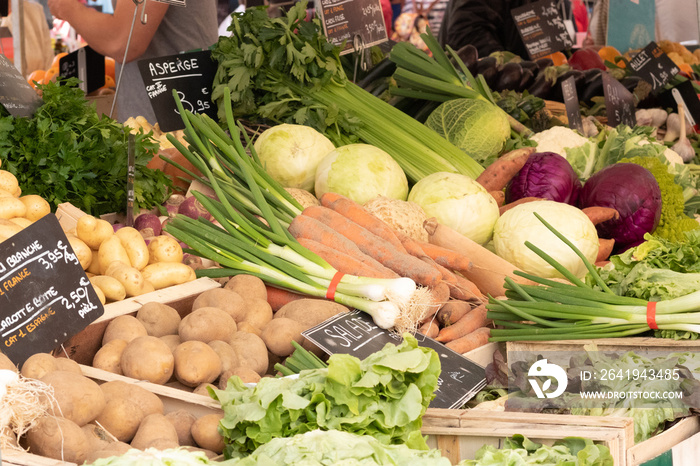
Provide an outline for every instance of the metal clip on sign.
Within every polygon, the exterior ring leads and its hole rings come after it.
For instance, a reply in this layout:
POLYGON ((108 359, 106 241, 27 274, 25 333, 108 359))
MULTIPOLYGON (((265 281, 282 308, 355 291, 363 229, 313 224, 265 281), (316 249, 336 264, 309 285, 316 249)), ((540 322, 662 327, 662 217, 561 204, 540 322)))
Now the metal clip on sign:
POLYGON ((353 51, 356 53, 355 58, 353 78, 353 82, 357 82, 357 70, 359 65, 361 69, 365 72, 369 70, 371 57, 366 53, 370 50, 365 48, 364 39, 360 34, 355 34, 353 38, 353 51))
POLYGON ((139 5, 142 4, 141 19, 140 18, 142 24, 147 24, 146 4, 147 0, 133 0, 135 7, 130 30, 127 41, 123 59, 121 64, 118 78, 116 83, 115 90, 114 99, 111 107, 109 117, 113 118, 114 111, 118 96, 122 79, 122 76, 128 53, 131 40, 133 33, 139 5))

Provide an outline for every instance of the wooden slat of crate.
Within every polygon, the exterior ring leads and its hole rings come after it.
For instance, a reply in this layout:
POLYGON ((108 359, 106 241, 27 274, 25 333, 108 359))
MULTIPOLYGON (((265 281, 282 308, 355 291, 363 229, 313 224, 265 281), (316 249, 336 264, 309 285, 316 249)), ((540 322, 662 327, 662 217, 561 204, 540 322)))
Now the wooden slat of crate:
POLYGON ((487 443, 501 449, 505 438, 518 433, 538 442, 547 443, 569 436, 585 437, 608 446, 615 461, 615 465, 624 466, 626 451, 633 441, 634 435, 632 418, 620 418, 523 413, 494 412, 471 410, 441 410, 429 409, 424 417, 422 433, 429 436, 429 446, 440 449, 447 458, 454 464, 464 459, 473 459, 477 450, 487 443))
POLYGON ((584 345, 595 343, 600 350, 613 350, 638 351, 642 352, 660 350, 667 350, 680 351, 684 350, 695 351, 700 350, 700 340, 675 340, 662 338, 644 337, 632 337, 628 338, 606 338, 591 340, 571 340, 549 341, 538 342, 532 341, 515 341, 507 343, 507 352, 546 351, 554 351, 581 350, 584 345))
POLYGON ((23 451, 7 450, 2 450, 2 465, 13 466, 77 466, 76 463, 62 461, 44 457, 23 451))
MULTIPOLYGON (((700 432, 700 417, 693 416, 683 419, 665 431, 645 441, 630 447, 627 452, 626 462, 626 466, 638 466, 666 452, 676 445, 700 432)), ((700 459, 695 458, 696 464, 700 463, 700 459)))
POLYGON ((135 314, 144 303, 151 302, 159 302, 167 304, 177 310, 183 316, 190 312, 194 299, 205 291, 221 287, 221 283, 209 278, 200 278, 191 282, 166 288, 122 301, 108 304, 105 307, 104 315, 64 343, 65 355, 79 363, 88 365, 92 363, 92 359, 101 346, 102 338, 109 322, 116 317, 129 314, 135 314))

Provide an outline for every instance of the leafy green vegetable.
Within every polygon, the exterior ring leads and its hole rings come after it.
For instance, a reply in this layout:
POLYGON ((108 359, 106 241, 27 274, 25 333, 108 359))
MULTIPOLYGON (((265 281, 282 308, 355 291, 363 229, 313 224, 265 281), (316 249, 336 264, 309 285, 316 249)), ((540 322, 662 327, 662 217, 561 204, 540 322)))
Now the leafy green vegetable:
POLYGON ((614 466, 613 458, 608 448, 604 445, 595 444, 592 440, 576 437, 568 437, 556 442, 551 446, 543 445, 532 441, 522 435, 516 435, 505 440, 505 446, 502 450, 490 445, 486 445, 478 450, 474 460, 465 460, 457 464, 461 466, 499 466, 508 465, 516 466, 539 465, 568 466, 614 466))
POLYGON ((453 99, 443 103, 432 112, 424 124, 461 149, 475 160, 484 166, 488 166, 498 157, 510 135, 510 126, 504 112, 486 100, 464 99, 453 99))
POLYGON ((618 125, 617 127, 606 131, 602 131, 595 139, 598 143, 599 150, 595 162, 594 172, 620 161, 624 158, 660 156, 666 150, 666 146, 655 142, 651 136, 653 129, 652 127, 638 126, 631 128, 625 125, 618 125))
POLYGON ((385 445, 404 443, 413 449, 428 449, 421 432, 421 418, 434 395, 440 372, 439 356, 431 349, 419 347, 415 338, 409 334, 403 334, 404 341, 400 345, 388 344, 381 350, 362 361, 350 355, 333 354, 328 361, 328 368, 302 371, 297 379, 283 378, 264 378, 253 388, 245 387, 238 377, 229 378, 227 389, 209 392, 221 403, 225 415, 220 424, 226 446, 224 451, 225 457, 242 457, 275 438, 290 437, 315 430, 340 430, 361 435, 371 435, 385 445))
MULTIPOLYGON (((85 99, 83 91, 77 87, 78 80, 72 77, 62 85, 52 82, 46 85, 39 85, 44 102, 32 118, 17 118, 6 116, 0 118, 0 156, 4 168, 16 176, 24 194, 39 194, 55 209, 60 203, 69 202, 89 214, 97 216, 107 213, 124 211, 127 201, 127 164, 128 128, 105 116, 99 117, 94 106, 85 99)), ((135 136, 136 162, 135 185, 135 207, 149 209, 165 200, 172 186, 170 179, 160 171, 150 169, 146 166, 158 150, 158 144, 150 135, 140 132, 135 136)))
POLYGON ((653 232, 655 236, 678 242, 687 239, 683 232, 700 229, 700 224, 694 219, 687 216, 684 212, 684 203, 683 188, 676 183, 674 175, 670 173, 667 165, 662 161, 663 155, 658 157, 638 156, 623 159, 619 161, 633 163, 642 166, 650 171, 659 185, 661 192, 662 206, 659 224, 653 232))
POLYGON ((259 447, 250 455, 234 463, 234 466, 295 466, 299 465, 310 466, 340 465, 375 466, 450 466, 450 460, 441 456, 440 450, 419 450, 411 449, 405 445, 387 445, 368 435, 357 435, 336 430, 323 431, 314 430, 288 438, 276 438, 259 447))
POLYGON ((144 450, 131 449, 122 455, 105 458, 100 458, 89 464, 89 466, 188 466, 209 465, 232 466, 237 465, 232 460, 226 461, 212 461, 207 458, 206 454, 200 451, 192 451, 182 448, 175 448, 163 450, 159 450, 154 448, 149 448, 144 450))

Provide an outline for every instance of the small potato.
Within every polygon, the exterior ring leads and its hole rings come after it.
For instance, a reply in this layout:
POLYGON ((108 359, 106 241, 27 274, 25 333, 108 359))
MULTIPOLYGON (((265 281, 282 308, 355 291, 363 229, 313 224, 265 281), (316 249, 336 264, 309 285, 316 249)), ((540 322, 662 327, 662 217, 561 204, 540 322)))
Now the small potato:
POLYGON ((89 441, 79 425, 69 419, 51 416, 44 416, 38 420, 34 426, 27 432, 27 441, 30 451, 34 454, 58 460, 79 464, 83 464, 89 450, 89 441))
POLYGON ((267 372, 268 364, 267 347, 261 338, 253 334, 244 332, 235 332, 228 341, 235 351, 239 358, 241 366, 249 367, 262 376, 267 372))
POLYGON ((105 275, 108 268, 113 262, 120 262, 128 266, 132 266, 127 252, 119 238, 115 234, 102 242, 98 249, 97 261, 98 259, 101 274, 105 275))
POLYGON ((265 300, 255 298, 246 300, 247 313, 242 322, 248 323, 254 327, 261 329, 267 325, 273 318, 273 312, 269 303, 265 300))
POLYGON ((195 310, 183 318, 179 325, 178 332, 183 342, 193 340, 201 341, 207 343, 213 340, 228 340, 237 329, 236 323, 230 315, 221 309, 213 307, 203 307, 195 310))
POLYGON ((181 263, 184 255, 181 247, 177 240, 171 237, 165 235, 161 235, 151 239, 148 245, 149 259, 149 264, 160 262, 168 262, 181 263))
POLYGON ((33 222, 51 213, 51 208, 49 203, 39 195, 30 194, 20 197, 19 200, 26 206, 26 212, 24 216, 29 220, 33 222))
POLYGON ((0 197, 15 197, 13 192, 8 191, 4 189, 0 188, 0 197))
POLYGON ((92 259, 90 264, 87 269, 85 269, 87 273, 90 273, 96 275, 101 275, 100 270, 100 265, 98 260, 97 259, 98 255, 98 251, 96 250, 91 249, 91 251, 92 259))
POLYGON ((283 306, 275 314, 275 318, 285 317, 296 321, 304 325, 306 330, 307 329, 319 324, 340 313, 350 311, 347 307, 332 301, 305 298, 293 301, 283 306))
POLYGON ((131 400, 139 406, 145 415, 154 414, 163 414, 164 408, 162 400, 157 395, 134 383, 129 383, 119 380, 103 383, 100 387, 108 403, 111 399, 124 398, 131 400))
POLYGON ((93 257, 92 250, 88 247, 86 243, 75 236, 69 235, 68 240, 70 245, 77 257, 80 262, 81 266, 83 270, 87 270, 92 263, 93 257))
POLYGON ((286 357, 292 354, 295 349, 290 342, 295 341, 301 345, 305 339, 300 332, 306 330, 304 325, 291 319, 282 317, 274 319, 262 329, 261 337, 270 352, 281 357, 286 357))
POLYGON ((167 335, 174 335, 178 333, 178 329, 181 321, 181 317, 177 310, 172 307, 162 303, 154 302, 149 302, 142 305, 135 317, 144 325, 149 335, 159 337, 167 335))
POLYGON ((239 294, 233 291, 221 288, 215 288, 202 293, 194 300, 192 308, 193 311, 202 307, 216 307, 225 311, 231 315, 237 323, 243 321, 246 315, 246 309, 245 302, 239 294))
POLYGON ((228 371, 224 372, 221 376, 218 385, 219 389, 225 389, 227 385, 229 379, 233 376, 238 376, 243 383, 256 383, 260 381, 261 377, 258 373, 251 369, 247 367, 240 366, 228 371))
POLYGON ((95 424, 90 423, 81 427, 81 429, 85 434, 90 446, 90 450, 100 450, 110 448, 115 441, 111 435, 102 427, 95 424))
POLYGON ((31 356, 22 364, 20 374, 26 378, 41 379, 45 374, 58 370, 63 370, 83 375, 79 365, 74 361, 64 358, 57 358, 47 353, 36 353, 31 356))
POLYGON ((162 439, 174 442, 177 446, 178 437, 176 429, 168 419, 163 414, 152 414, 145 417, 141 423, 131 443, 131 447, 142 450, 148 448, 149 444, 158 439, 162 439))
POLYGON ((19 187, 18 181, 16 177, 10 172, 6 170, 0 170, 0 188, 10 193, 15 193, 19 187))
POLYGON ((4 197, 0 199, 0 218, 9 219, 15 217, 24 217, 26 213, 26 206, 19 199, 12 197, 4 197))
POLYGON ((128 442, 132 440, 145 416, 142 409, 132 400, 125 398, 115 398, 107 402, 105 407, 96 419, 96 422, 120 441, 124 442, 128 442))
POLYGON ((0 218, 0 241, 3 241, 8 238, 20 232, 23 228, 10 220, 2 218, 0 218))
POLYGON ((104 395, 98 384, 92 380, 82 375, 66 371, 52 371, 44 375, 40 380, 53 388, 55 402, 54 409, 56 413, 61 413, 63 417, 72 421, 81 426, 93 421, 102 411, 106 404, 104 395))
POLYGON ((121 356, 128 343, 126 340, 116 339, 110 341, 99 349, 95 355, 92 362, 93 367, 113 373, 122 375, 121 364, 121 356))
POLYGON ((107 300, 114 302, 115 301, 120 301, 126 298, 126 291, 123 285, 115 278, 105 275, 96 275, 89 278, 94 288, 99 288, 102 292, 107 300))
POLYGON ((103 241, 114 235, 114 230, 111 224, 105 220, 100 219, 90 215, 84 215, 77 220, 76 229, 76 236, 86 243, 92 250, 98 250, 103 241))
POLYGON ((222 435, 219 433, 218 428, 220 422, 223 418, 223 413, 213 413, 201 417, 195 421, 192 427, 192 436, 199 447, 213 451, 216 453, 221 454, 225 446, 222 435))
POLYGON ((247 322, 244 321, 237 324, 237 330, 254 334, 258 336, 261 336, 261 329, 255 327, 247 322))
POLYGON ((150 336, 142 336, 136 338, 130 342, 122 352, 121 363, 122 372, 125 376, 158 384, 165 384, 170 378, 173 373, 175 361, 173 354, 170 349, 163 341, 156 337, 150 336))
POLYGON ((248 301, 252 299, 261 299, 267 301, 267 290, 264 282, 259 278, 255 276, 246 274, 241 274, 233 276, 225 285, 224 288, 237 292, 244 300, 248 301))
POLYGON ((171 352, 174 351, 177 346, 182 343, 180 336, 176 334, 177 335, 166 335, 159 337, 166 345, 170 348, 171 352))
POLYGON ((116 317, 110 321, 105 330, 102 341, 102 347, 112 340, 118 339, 126 341, 128 343, 138 337, 147 335, 146 329, 140 321, 136 317, 129 315, 124 315, 116 317))
POLYGON ((116 231, 115 235, 120 241, 128 256, 130 265, 141 271, 148 264, 149 258, 149 254, 148 247, 142 235, 134 227, 123 227, 116 231))
POLYGON ((177 346, 173 353, 175 361, 175 375, 180 382, 190 387, 195 387, 203 383, 208 383, 212 382, 218 378, 221 372, 222 365, 218 355, 210 346, 202 341, 186 341, 177 346))
POLYGON ((87 455, 86 458, 85 464, 91 464, 102 458, 120 457, 124 455, 131 447, 128 443, 122 442, 111 442, 110 446, 106 448, 98 450, 99 449, 91 449, 87 455))
POLYGON ((27 218, 21 217, 16 217, 9 219, 9 220, 17 225, 23 229, 31 225, 32 221, 28 220, 27 218))
POLYGON ((191 433, 192 424, 196 421, 196 417, 188 411, 180 408, 179 410, 173 411, 164 416, 172 423, 176 430, 178 435, 178 443, 182 446, 194 446, 195 443, 191 433))
POLYGON ((105 305, 106 303, 106 298, 103 291, 100 288, 93 286, 93 289, 98 298, 102 305, 105 305))
POLYGON ((205 396, 209 398, 210 396, 209 391, 208 393, 208 388, 216 389, 218 388, 214 385, 210 383, 204 383, 199 385, 193 390, 193 394, 201 395, 205 396))
POLYGON ((219 340, 214 340, 207 343, 216 352, 220 359, 222 364, 222 373, 231 370, 239 365, 239 359, 234 349, 226 342, 219 340))
POLYGON ((195 280, 196 276, 193 268, 183 263, 169 262, 159 262, 150 264, 143 268, 142 272, 145 279, 153 284, 155 289, 160 289, 182 284, 195 280))
POLYGON ((112 277, 116 279, 124 286, 127 297, 139 296, 154 291, 154 287, 145 279, 140 271, 119 261, 116 261, 111 263, 104 273, 104 274, 112 277))

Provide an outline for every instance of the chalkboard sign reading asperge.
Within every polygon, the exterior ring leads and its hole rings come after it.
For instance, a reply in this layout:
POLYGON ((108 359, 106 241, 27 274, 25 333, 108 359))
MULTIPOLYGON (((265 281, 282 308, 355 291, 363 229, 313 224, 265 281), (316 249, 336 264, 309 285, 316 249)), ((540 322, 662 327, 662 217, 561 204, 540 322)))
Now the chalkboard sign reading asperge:
POLYGON ((19 366, 34 353, 50 352, 104 314, 104 309, 68 241, 56 217, 50 213, 0 244, 0 350, 19 366))
POLYGON ((573 41, 557 8, 554 0, 542 0, 524 6, 512 9, 511 12, 517 28, 531 59, 535 60, 573 46, 573 41))
POLYGON ((43 104, 43 101, 36 92, 9 59, 3 55, 0 55, 0 103, 13 117, 32 117, 37 109, 43 104))
POLYGON ((211 90, 218 63, 211 59, 211 50, 205 50, 140 60, 138 65, 147 93, 161 130, 166 132, 183 129, 184 124, 179 114, 172 92, 175 89, 184 108, 194 113, 203 113, 215 119, 217 110, 211 100, 211 90))
POLYGON ((320 0, 316 9, 321 20, 325 34, 329 42, 338 46, 344 45, 341 55, 354 51, 353 41, 356 35, 361 36, 361 42, 365 48, 385 42, 388 38, 380 1, 376 0, 320 0))
MULTIPOLYGON (((399 344, 402 340, 401 336, 380 328, 363 312, 356 310, 340 314, 312 328, 302 332, 303 336, 315 344, 328 354, 340 353, 353 355, 361 360, 380 350, 388 343, 399 344)), ((479 392, 486 384, 484 368, 450 349, 441 343, 422 335, 416 335, 419 346, 435 349, 441 359, 441 373, 435 398, 430 402, 430 407, 455 409, 460 407, 479 392)))

